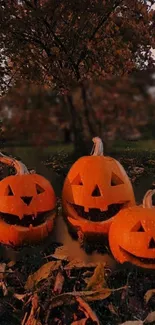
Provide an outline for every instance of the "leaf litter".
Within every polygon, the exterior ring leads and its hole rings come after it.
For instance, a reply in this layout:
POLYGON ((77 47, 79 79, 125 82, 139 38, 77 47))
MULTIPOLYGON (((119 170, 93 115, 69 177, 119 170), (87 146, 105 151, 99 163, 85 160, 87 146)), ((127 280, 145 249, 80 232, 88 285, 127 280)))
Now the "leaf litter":
POLYGON ((146 270, 138 269, 129 265, 112 269, 110 269, 106 262, 84 260, 70 256, 65 246, 58 246, 52 243, 37 251, 37 252, 30 247, 30 254, 21 254, 21 258, 14 263, 13 261, 5 260, 0 264, 0 288, 1 292, 0 301, 0 319, 7 325, 19 325, 76 325, 99 324, 138 325, 155 323, 155 273, 146 270), (37 257, 38 251, 40 256, 37 257))

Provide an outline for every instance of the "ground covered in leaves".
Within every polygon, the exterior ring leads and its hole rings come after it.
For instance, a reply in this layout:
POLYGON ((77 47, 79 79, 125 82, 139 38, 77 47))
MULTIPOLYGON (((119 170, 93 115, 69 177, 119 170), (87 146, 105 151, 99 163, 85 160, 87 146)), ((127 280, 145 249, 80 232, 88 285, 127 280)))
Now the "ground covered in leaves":
MULTIPOLYGON (((39 245, 31 247, 24 247, 17 249, 7 247, 0 245, 0 325, 78 325, 105 324, 112 325, 126 323, 126 325, 140 325, 150 323, 155 325, 155 271, 137 268, 127 264, 121 266, 117 264, 112 267, 102 261, 95 262, 90 259, 86 261, 71 257, 65 246, 52 242, 51 237, 39 245)), ((155 157, 146 155, 138 157, 126 154, 121 156, 120 161, 126 169, 133 183, 138 183, 142 176, 151 174, 153 184, 155 172, 155 157)), ((60 175, 64 178, 72 162, 72 158, 62 155, 60 160, 59 155, 48 159, 45 164, 51 167, 60 175)), ((2 179, 5 175, 0 171, 2 179)), ((9 169, 8 174, 13 173, 9 169)), ((61 210, 59 206, 59 214, 61 210)))

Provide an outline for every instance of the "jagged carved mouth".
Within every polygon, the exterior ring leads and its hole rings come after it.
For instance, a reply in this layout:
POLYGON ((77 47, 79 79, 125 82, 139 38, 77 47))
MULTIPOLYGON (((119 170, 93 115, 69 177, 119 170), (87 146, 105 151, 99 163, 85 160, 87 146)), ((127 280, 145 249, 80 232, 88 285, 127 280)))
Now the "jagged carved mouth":
POLYGON ((140 262, 144 264, 155 264, 155 258, 144 258, 138 257, 133 254, 132 254, 125 250, 121 247, 119 245, 120 250, 124 253, 129 257, 129 262, 130 260, 130 258, 133 262, 135 261, 136 263, 136 261, 140 262))
POLYGON ((10 225, 15 225, 25 227, 30 227, 28 226, 36 227, 44 223, 54 212, 54 210, 53 210, 45 212, 39 213, 38 212, 36 216, 32 215, 24 215, 22 219, 19 219, 19 217, 15 215, 4 213, 0 213, 0 218, 6 223, 10 225))
POLYGON ((105 221, 111 218, 117 214, 128 202, 127 202, 120 204, 112 204, 108 206, 108 210, 104 211, 99 210, 101 209, 95 208, 90 208, 88 212, 85 211, 83 206, 78 205, 74 204, 68 202, 69 205, 73 208, 79 216, 91 221, 97 222, 101 221, 105 221))

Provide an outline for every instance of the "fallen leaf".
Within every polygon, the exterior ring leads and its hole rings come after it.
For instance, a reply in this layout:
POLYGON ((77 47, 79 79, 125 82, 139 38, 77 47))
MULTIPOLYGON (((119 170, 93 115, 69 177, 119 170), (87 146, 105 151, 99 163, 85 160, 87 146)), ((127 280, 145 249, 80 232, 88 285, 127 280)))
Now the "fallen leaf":
POLYGON ((63 286, 65 278, 64 277, 62 274, 62 272, 58 272, 57 276, 56 277, 53 291, 58 294, 60 294, 62 291, 63 286))
POLYGON ((148 302, 155 293, 155 289, 151 289, 149 290, 145 293, 144 298, 145 302, 148 303, 148 302))
POLYGON ((148 323, 150 323, 155 322, 155 311, 151 312, 147 315, 147 316, 143 322, 143 324, 148 323))
POLYGON ((7 287, 4 281, 2 281, 4 280, 0 281, 0 288, 1 288, 3 292, 3 296, 7 296, 8 292, 8 291, 7 287))
POLYGON ((11 261, 7 264, 7 267, 11 268, 12 267, 16 264, 16 261, 13 260, 11 261))
POLYGON ((53 308, 60 306, 64 304, 71 304, 75 302, 76 301, 76 297, 79 297, 84 298, 85 301, 90 301, 101 300, 105 299, 111 295, 111 293, 124 289, 126 287, 119 287, 121 288, 114 289, 104 288, 100 290, 96 291, 77 291, 64 293, 56 296, 52 297, 50 303, 50 307, 53 308))
POLYGON ((65 246, 59 246, 61 247, 57 247, 54 253, 54 254, 47 256, 45 257, 51 257, 62 260, 69 261, 70 261, 70 257, 69 255, 68 248, 65 246))
POLYGON ((46 279, 49 277, 52 272, 58 269, 61 265, 61 261, 51 261, 47 263, 41 266, 42 267, 33 274, 31 276, 30 274, 27 280, 25 285, 25 289, 30 290, 32 290, 41 280, 46 279))
POLYGON ((111 301, 108 306, 108 308, 112 314, 118 315, 118 314, 117 310, 115 306, 114 307, 111 301))
POLYGON ((28 313, 26 313, 22 322, 21 325, 42 325, 39 319, 40 308, 39 305, 39 299, 37 293, 34 293, 34 294, 31 299, 31 306, 32 304, 29 316, 28 317, 28 313))
POLYGON ((31 293, 27 294, 29 293, 23 294, 18 294, 14 293, 13 296, 17 299, 23 302, 24 302, 24 299, 31 295, 31 293))
POLYGON ((118 324, 121 325, 143 325, 143 322, 140 320, 130 320, 124 323, 118 324))
POLYGON ((68 263, 64 268, 66 270, 76 268, 95 268, 98 264, 98 262, 95 263, 87 262, 84 261, 79 259, 74 259, 68 263))
POLYGON ((88 320, 90 318, 94 323, 95 321, 97 325, 101 325, 99 323, 99 321, 95 313, 87 303, 88 302, 84 301, 81 297, 76 297, 76 300, 79 304, 79 309, 83 311, 87 317, 88 320))
POLYGON ((0 280, 4 279, 5 272, 6 268, 6 263, 0 263, 0 280))
POLYGON ((105 263, 99 263, 96 267, 92 276, 88 282, 87 285, 86 290, 95 290, 107 287, 107 284, 105 278, 105 271, 104 266, 105 268, 105 263))

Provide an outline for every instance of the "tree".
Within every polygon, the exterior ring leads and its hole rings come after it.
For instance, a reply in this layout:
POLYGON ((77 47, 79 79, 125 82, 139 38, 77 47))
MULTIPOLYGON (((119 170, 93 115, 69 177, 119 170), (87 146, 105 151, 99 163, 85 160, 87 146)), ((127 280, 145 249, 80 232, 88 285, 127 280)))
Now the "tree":
POLYGON ((18 80, 25 81, 29 80, 34 82, 48 85, 50 87, 65 91, 70 89, 75 82, 85 79, 102 79, 114 75, 123 75, 152 63, 150 50, 154 43, 154 13, 150 9, 149 2, 141 0, 81 0, 77 1, 67 0, 56 1, 52 0, 42 0, 38 1, 30 0, 0 0, 0 36, 2 47, 0 54, 3 62, 1 66, 1 80, 3 77, 3 91, 5 86, 14 84, 18 80))
MULTIPOLYGON (((0 0, 0 38, 2 44, 0 54, 2 64, 0 66, 0 78, 1 92, 3 93, 11 86, 15 85, 17 81, 43 85, 57 91, 59 93, 67 95, 64 100, 70 113, 70 121, 75 131, 75 141, 79 142, 79 135, 82 134, 81 118, 79 114, 74 111, 72 98, 69 92, 72 87, 78 83, 82 84, 85 79, 90 80, 103 80, 115 76, 123 76, 139 69, 144 69, 153 65, 153 60, 151 56, 151 47, 154 47, 155 14, 151 7, 154 1, 136 0, 81 0, 77 1, 69 0, 42 0, 38 1, 30 0, 0 0)), ((84 112, 88 116, 88 106, 84 112)), ((83 88, 83 96, 85 97, 83 88)))

